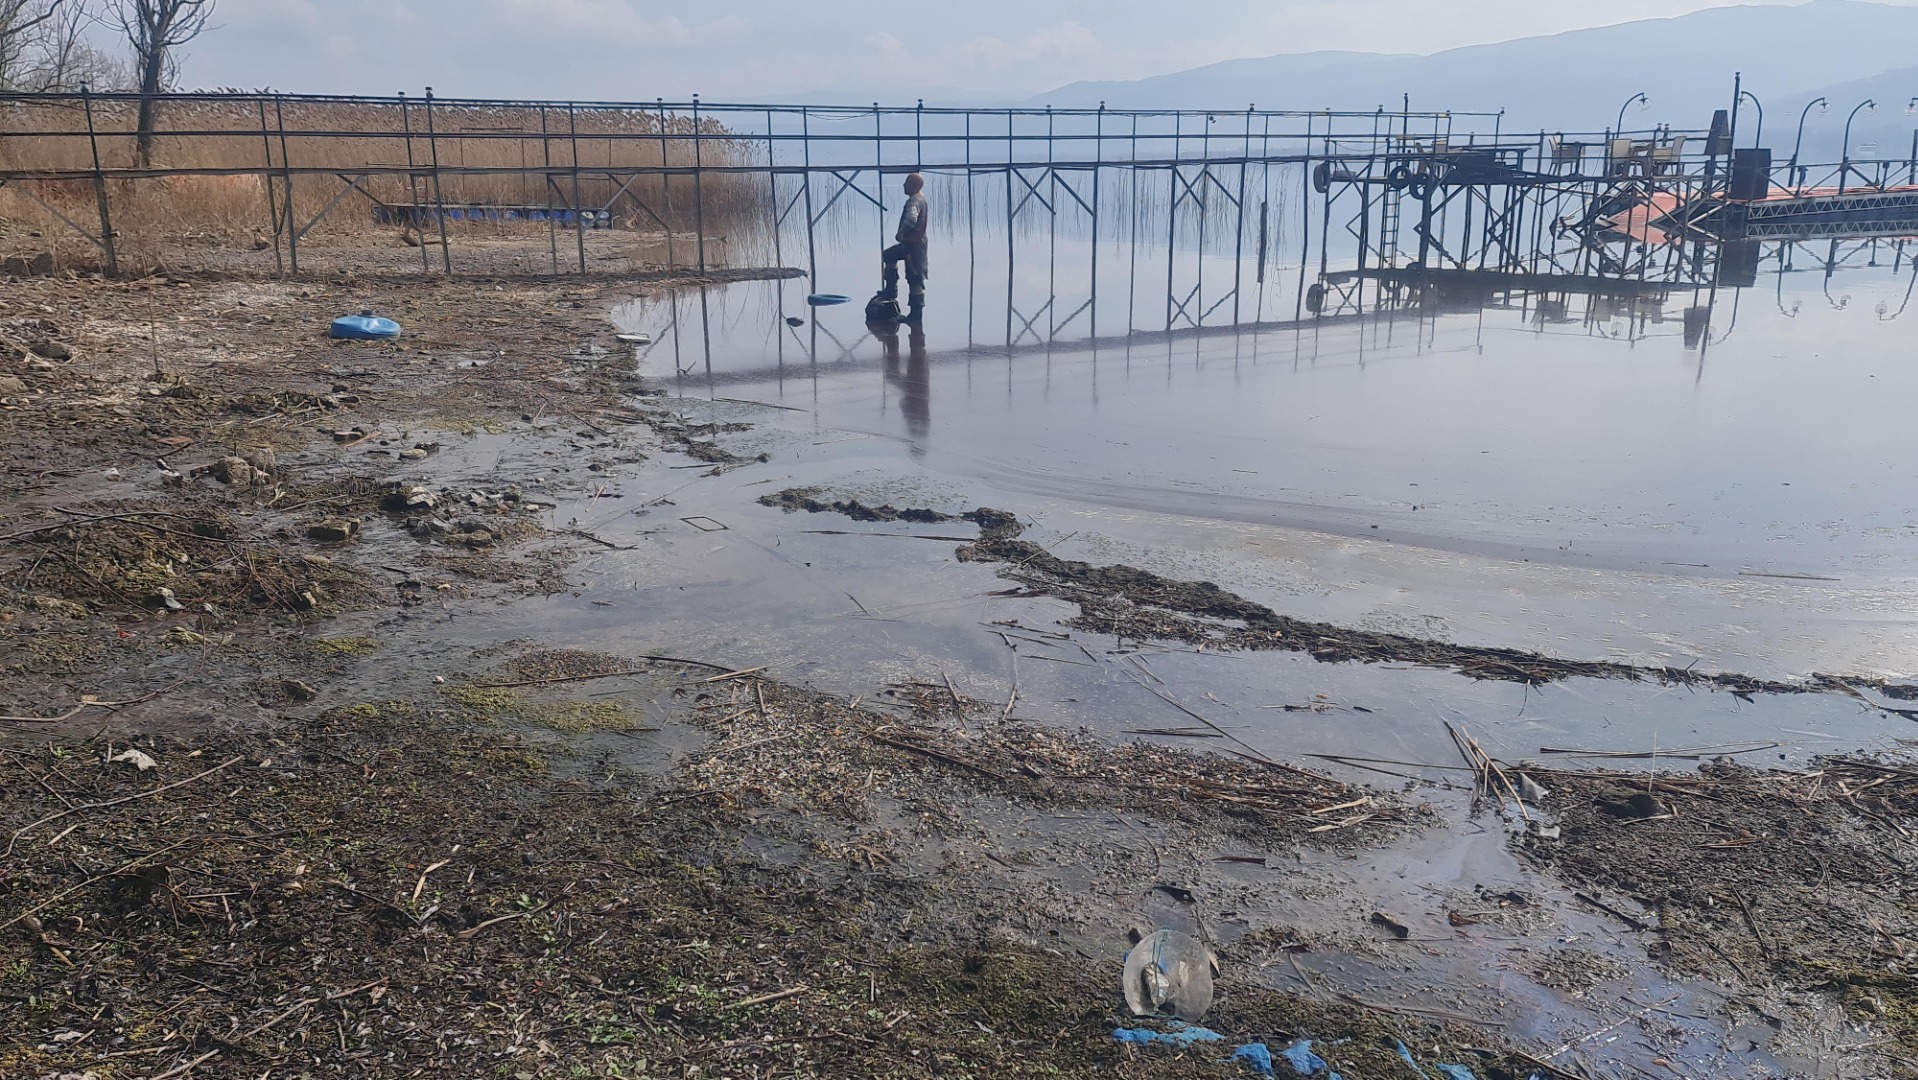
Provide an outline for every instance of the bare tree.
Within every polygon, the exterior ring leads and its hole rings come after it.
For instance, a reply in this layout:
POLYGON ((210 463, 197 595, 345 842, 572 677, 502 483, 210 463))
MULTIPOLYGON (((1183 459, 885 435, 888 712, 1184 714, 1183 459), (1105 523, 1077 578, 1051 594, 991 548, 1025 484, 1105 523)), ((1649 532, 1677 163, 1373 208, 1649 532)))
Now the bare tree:
POLYGON ((42 26, 59 14, 63 0, 0 0, 0 90, 11 91, 21 89, 26 67, 25 61, 42 26))
POLYGON ((88 39, 88 31, 102 20, 98 0, 42 0, 55 9, 54 17, 41 24, 34 36, 33 65, 15 84, 45 92, 73 91, 87 85, 96 90, 131 89, 131 82, 124 65, 115 57, 94 46, 88 39))
POLYGON ((142 95, 138 114, 137 153, 142 166, 150 164, 155 121, 156 97, 170 86, 177 75, 177 62, 173 52, 205 32, 214 9, 214 0, 108 0, 110 15, 132 47, 138 92, 142 95))

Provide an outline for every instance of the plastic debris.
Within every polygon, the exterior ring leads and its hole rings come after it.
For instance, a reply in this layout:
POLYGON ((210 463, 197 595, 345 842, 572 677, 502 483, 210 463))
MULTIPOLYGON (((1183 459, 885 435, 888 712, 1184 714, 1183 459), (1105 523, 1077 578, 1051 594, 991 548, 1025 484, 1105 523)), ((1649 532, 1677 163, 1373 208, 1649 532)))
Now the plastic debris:
POLYGON ((392 320, 375 316, 369 308, 356 315, 343 316, 332 320, 329 331, 329 336, 336 339, 351 340, 387 340, 399 337, 401 333, 401 325, 392 320))
POLYGON ((1435 1064, 1433 1067, 1444 1080, 1478 1080, 1476 1074, 1470 1069, 1462 1065, 1450 1064, 1435 1064))
POLYGON ((1123 990, 1129 1009, 1137 1016, 1169 1016, 1191 1023, 1197 1022, 1211 1005, 1213 997, 1213 978, 1217 963, 1212 951, 1203 943, 1185 933, 1162 929, 1142 938, 1127 955, 1123 978, 1123 990))
POLYGON ((1324 1072, 1329 1073, 1329 1080, 1339 1080, 1339 1074, 1330 1072, 1328 1063, 1312 1050, 1312 1041, 1308 1039, 1300 1039, 1278 1053, 1277 1060, 1284 1062, 1291 1072, 1286 1075, 1295 1075, 1301 1077, 1312 1077, 1324 1072))
POLYGON ((1255 1072, 1266 1077, 1275 1077, 1273 1059, 1268 1047, 1262 1043, 1252 1043, 1237 1048, 1232 1055, 1232 1060, 1240 1061, 1255 1072))
POLYGON ((137 749, 129 749, 109 758, 109 762, 130 764, 138 771, 144 772, 157 767, 157 763, 152 757, 137 749))
POLYGON ((1116 1028, 1112 1034, 1116 1041, 1144 1046, 1163 1045, 1178 1049, 1184 1049, 1198 1043, 1223 1041, 1223 1036, 1217 1032, 1203 1027, 1175 1021, 1167 1032, 1143 1028, 1116 1028))

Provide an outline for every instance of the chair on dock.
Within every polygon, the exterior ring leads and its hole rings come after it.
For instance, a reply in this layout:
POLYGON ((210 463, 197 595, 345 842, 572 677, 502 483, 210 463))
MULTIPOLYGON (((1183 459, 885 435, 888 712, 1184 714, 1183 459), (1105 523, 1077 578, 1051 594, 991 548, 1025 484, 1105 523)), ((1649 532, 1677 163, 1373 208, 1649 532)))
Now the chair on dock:
POLYGON ((1562 167, 1569 166, 1571 172, 1578 172, 1581 168, 1587 144, 1580 142, 1567 142, 1560 136, 1552 136, 1548 141, 1550 160, 1554 172, 1562 171, 1562 167))
POLYGON ((1654 173, 1661 174, 1678 172, 1682 167, 1682 159, 1687 136, 1681 134, 1672 136, 1665 144, 1653 147, 1650 152, 1654 173))

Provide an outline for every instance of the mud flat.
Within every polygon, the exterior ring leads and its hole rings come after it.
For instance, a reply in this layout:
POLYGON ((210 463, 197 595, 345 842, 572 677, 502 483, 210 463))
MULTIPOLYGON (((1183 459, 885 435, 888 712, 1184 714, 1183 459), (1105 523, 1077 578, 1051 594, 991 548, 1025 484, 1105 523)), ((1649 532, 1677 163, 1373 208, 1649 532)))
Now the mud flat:
MULTIPOLYGON (((1689 694, 1844 704, 1899 719, 1902 686, 1840 673, 1792 682, 1468 645, 1299 618, 1203 580, 1051 554, 1015 510, 908 510, 793 482, 751 406, 689 405, 639 376, 606 311, 661 282, 486 280, 280 283, 225 277, 116 283, 56 277, 11 285, 0 323, 0 835, 0 1073, 10 1077, 367 1076, 1239 1076, 1232 1046, 1305 1040, 1344 1077, 1401 1077, 1454 1064, 1482 1077, 1913 1075, 1914 1022, 1907 889, 1918 767, 1887 753, 1762 766, 1754 755, 1672 746, 1638 759, 1492 760, 1463 731, 1456 760, 1308 759, 1254 744, 1159 676, 1174 657, 1266 655, 1536 687, 1594 678, 1689 694), (1173 1051, 1120 1044, 1119 965, 1130 929, 1185 928, 1218 950, 1221 995, 1204 1022, 1225 1039, 1173 1051), (910 593, 933 573, 1013 608, 985 628, 1016 672, 1004 694, 973 650, 920 647, 879 672, 846 659, 844 628, 907 635, 873 596, 910 593), (803 587, 726 561, 735 549, 794 573, 841 560, 874 589, 829 624, 758 618, 803 587), (1038 668, 1085 680, 1125 670, 1147 704, 1122 712, 1039 692, 1038 668), (317 336, 330 317, 370 305, 408 326, 399 343, 336 345, 317 336), (898 541, 894 560, 855 555, 833 516, 898 541)), ((1358 719, 1338 701, 1305 700, 1297 714, 1329 724, 1358 719)))

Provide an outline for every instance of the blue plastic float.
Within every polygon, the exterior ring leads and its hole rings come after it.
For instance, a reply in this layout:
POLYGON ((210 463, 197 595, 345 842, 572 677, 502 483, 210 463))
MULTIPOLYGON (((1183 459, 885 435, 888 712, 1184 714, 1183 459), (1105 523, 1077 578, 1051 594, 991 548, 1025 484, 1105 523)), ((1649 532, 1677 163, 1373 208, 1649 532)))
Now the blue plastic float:
POLYGON ((830 306, 844 304, 850 302, 850 297, 845 295, 824 293, 815 293, 807 296, 807 304, 814 306, 830 306))
POLYGON ((389 340, 401 335, 401 326, 395 321, 373 315, 369 310, 357 315, 343 316, 332 321, 329 333, 330 338, 349 340, 389 340))

